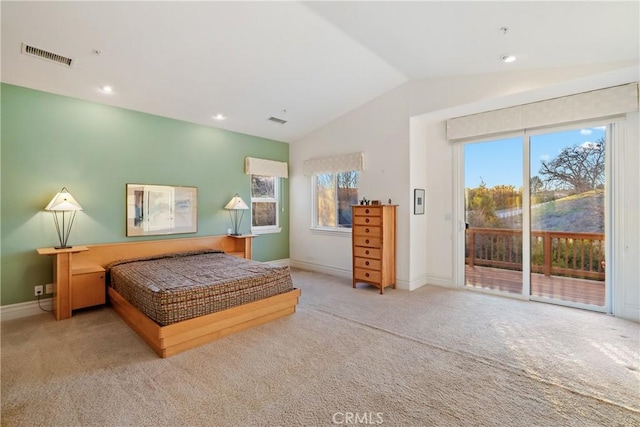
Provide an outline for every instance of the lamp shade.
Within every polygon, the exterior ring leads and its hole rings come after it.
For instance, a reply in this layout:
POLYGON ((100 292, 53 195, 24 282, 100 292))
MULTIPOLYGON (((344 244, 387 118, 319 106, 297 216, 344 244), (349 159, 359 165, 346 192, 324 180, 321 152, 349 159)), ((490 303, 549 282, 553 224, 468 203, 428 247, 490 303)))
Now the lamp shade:
POLYGON ((50 211, 77 211, 83 209, 64 186, 53 198, 45 208, 45 210, 50 211))
POLYGON ((224 208, 230 210, 245 210, 250 208, 247 205, 237 193, 229 202, 224 208))

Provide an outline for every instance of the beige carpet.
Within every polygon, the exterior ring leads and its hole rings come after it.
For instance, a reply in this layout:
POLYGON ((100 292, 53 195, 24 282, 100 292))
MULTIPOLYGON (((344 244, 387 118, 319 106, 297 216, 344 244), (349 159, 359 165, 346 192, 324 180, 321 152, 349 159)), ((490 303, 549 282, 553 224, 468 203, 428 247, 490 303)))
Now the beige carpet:
POLYGON ((2 323, 1 358, 2 426, 319 426, 360 424, 398 426, 640 426, 639 324, 586 311, 429 286, 413 292, 390 290, 383 296, 369 286, 352 289, 349 280, 294 269, 294 283, 304 292, 296 314, 167 359, 159 359, 108 307, 82 312, 68 320, 57 322, 48 314, 2 323))

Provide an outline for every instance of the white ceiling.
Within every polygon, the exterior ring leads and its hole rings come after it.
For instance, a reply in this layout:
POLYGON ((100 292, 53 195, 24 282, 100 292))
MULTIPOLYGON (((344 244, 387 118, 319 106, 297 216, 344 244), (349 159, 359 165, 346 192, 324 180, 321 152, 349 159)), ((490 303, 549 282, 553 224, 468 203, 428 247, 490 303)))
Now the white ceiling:
POLYGON ((42 2, 1 2, 2 63, 1 76, 3 82, 258 136, 290 142, 408 80, 442 76, 581 65, 621 61, 638 61, 640 49, 639 2, 434 2, 42 2), (71 68, 21 54, 21 42, 75 59, 71 68), (498 58, 508 52, 518 55, 518 61, 505 65, 498 58), (284 126, 266 120, 273 115, 288 121, 284 126), (105 96, 98 88, 108 83, 115 91, 105 96), (229 117, 221 122, 211 119, 218 112, 229 117), (499 30, 503 25, 510 28, 506 36, 499 30))

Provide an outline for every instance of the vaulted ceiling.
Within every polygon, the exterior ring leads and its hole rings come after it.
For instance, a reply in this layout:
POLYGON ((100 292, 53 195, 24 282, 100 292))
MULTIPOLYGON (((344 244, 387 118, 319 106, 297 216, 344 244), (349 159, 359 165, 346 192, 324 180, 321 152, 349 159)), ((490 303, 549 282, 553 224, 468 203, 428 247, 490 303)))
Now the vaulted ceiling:
POLYGON ((268 2, 1 2, 2 50, 1 78, 3 82, 263 137, 290 142, 408 80, 450 75, 474 74, 638 60, 640 49, 639 1, 612 2, 481 2, 435 1, 413 2, 268 2), (22 43, 73 59, 70 67, 22 53, 22 43), (515 53, 517 61, 507 64, 499 59, 504 53, 515 53), (266 119, 273 116, 287 121, 282 125, 266 119), (100 90, 104 84, 114 88, 110 95, 100 90), (223 114, 227 120, 214 120, 215 114, 223 114))

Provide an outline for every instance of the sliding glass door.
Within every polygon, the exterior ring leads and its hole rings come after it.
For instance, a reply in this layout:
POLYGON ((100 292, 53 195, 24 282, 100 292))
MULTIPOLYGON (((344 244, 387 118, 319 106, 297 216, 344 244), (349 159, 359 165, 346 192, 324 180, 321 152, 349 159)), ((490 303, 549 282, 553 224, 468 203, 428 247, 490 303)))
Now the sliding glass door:
POLYGON ((559 128, 536 132, 524 132, 518 137, 465 144, 463 149, 465 226, 464 269, 464 286, 521 295, 529 299, 603 311, 608 309, 606 273, 607 266, 606 211, 608 196, 606 153, 610 151, 610 125, 590 125, 585 127, 559 128))
POLYGON ((530 136, 530 145, 531 281, 530 294, 534 299, 554 301, 571 305, 605 307, 606 286, 605 279, 606 260, 605 256, 606 156, 607 137, 606 126, 593 126, 540 134, 530 136))
POLYGON ((523 242, 522 203, 523 159, 522 138, 513 138, 470 144, 464 146, 465 181, 465 286, 521 294, 523 289, 523 242))

